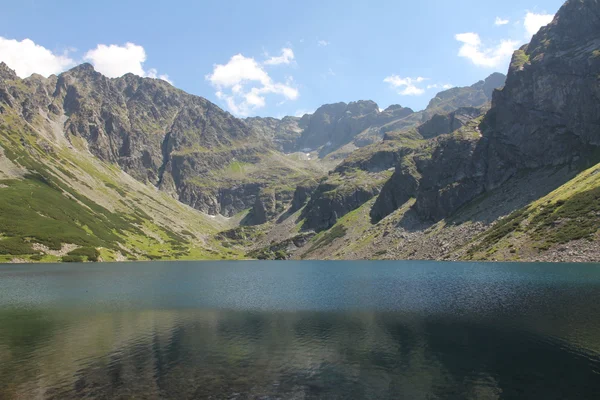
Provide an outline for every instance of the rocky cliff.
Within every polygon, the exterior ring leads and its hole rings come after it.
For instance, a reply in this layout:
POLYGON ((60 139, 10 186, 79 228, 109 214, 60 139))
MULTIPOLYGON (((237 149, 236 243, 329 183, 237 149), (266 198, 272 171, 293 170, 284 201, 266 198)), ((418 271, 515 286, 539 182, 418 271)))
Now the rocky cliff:
POLYGON ((6 65, 0 64, 0 186, 0 253, 47 259, 66 243, 93 257, 93 251, 108 250, 107 257, 150 258, 219 255, 238 256, 340 258, 548 259, 550 253, 561 259, 591 260, 598 243, 598 168, 600 156, 600 0, 568 0, 553 21, 513 55, 507 77, 497 73, 473 85, 439 92, 423 112, 395 105, 382 110, 372 101, 329 104, 301 117, 237 119, 205 99, 182 92, 163 81, 128 75, 115 79, 106 78, 85 64, 57 76, 20 79, 6 65), (49 199, 48 210, 26 193, 49 199), (67 197, 68 216, 57 205, 67 197), (26 224, 14 223, 13 214, 26 224))
MULTIPOLYGON (((599 86, 600 59, 597 55, 600 44, 600 21, 597 1, 592 0, 567 2, 557 14, 553 22, 534 36, 530 44, 515 52, 504 88, 493 93, 492 107, 481 122, 467 131, 436 141, 430 159, 416 164, 409 173, 406 168, 399 168, 384 189, 372 212, 374 218, 379 219, 389 214, 411 196, 416 198, 415 209, 422 218, 436 220, 447 217, 476 197, 501 185, 518 173, 544 168, 566 166, 578 170, 599 162, 600 119, 599 86), (418 190, 413 190, 413 184, 403 187, 408 173, 418 182, 418 190)), ((438 132, 436 117, 420 128, 426 131, 438 132)))

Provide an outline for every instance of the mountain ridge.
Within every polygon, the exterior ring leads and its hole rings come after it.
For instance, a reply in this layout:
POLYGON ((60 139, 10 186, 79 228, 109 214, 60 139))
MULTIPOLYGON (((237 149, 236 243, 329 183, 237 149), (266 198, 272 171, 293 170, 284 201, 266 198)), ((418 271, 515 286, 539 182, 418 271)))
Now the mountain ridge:
POLYGON ((86 63, 49 79, 36 75, 21 80, 4 63, 0 66, 0 191, 11 201, 0 202, 0 252, 4 260, 135 259, 214 257, 241 258, 334 258, 541 259, 545 257, 595 259, 600 256, 584 243, 598 243, 599 236, 593 225, 600 208, 596 203, 596 165, 600 165, 600 81, 600 3, 596 0, 568 0, 553 20, 513 55, 507 76, 497 73, 470 86, 438 92, 425 110, 418 111, 394 105, 382 110, 371 100, 321 105, 314 113, 299 117, 238 119, 204 98, 187 94, 166 82, 128 74, 118 78, 105 78, 86 63), (584 256, 558 251, 572 241, 584 256), (66 197, 67 215, 52 205, 66 197), (29 192, 49 198, 48 210, 35 198, 29 192), (10 215, 29 221, 20 227, 10 215), (35 224, 45 227, 36 233, 35 224))

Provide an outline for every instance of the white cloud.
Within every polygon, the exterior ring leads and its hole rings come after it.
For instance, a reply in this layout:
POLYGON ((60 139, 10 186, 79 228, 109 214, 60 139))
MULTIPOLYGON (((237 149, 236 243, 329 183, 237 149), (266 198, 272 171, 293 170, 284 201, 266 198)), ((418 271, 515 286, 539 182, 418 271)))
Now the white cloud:
POLYGON ((325 40, 318 40, 317 44, 318 44, 319 47, 325 47, 329 45, 331 43, 325 40))
POLYGON ((495 25, 497 26, 501 26, 509 24, 510 21, 507 19, 503 19, 500 17, 496 17, 495 21, 495 25))
POLYGON ((146 76, 146 77, 156 79, 160 79, 165 81, 173 85, 173 82, 170 80, 168 75, 164 74, 158 74, 157 70, 154 68, 152 68, 147 71, 146 76))
POLYGON ((84 56, 84 60, 92 63, 97 71, 111 78, 121 77, 127 73, 132 73, 140 76, 144 76, 145 72, 142 65, 146 60, 146 53, 143 47, 132 43, 126 43, 124 46, 99 44, 96 48, 87 52, 84 56))
POLYGON ((110 45, 99 44, 96 48, 88 51, 83 58, 84 60, 92 63, 97 71, 108 77, 113 78, 120 77, 128 73, 132 73, 139 76, 162 79, 171 83, 167 75, 163 74, 159 75, 156 69, 144 70, 143 65, 146 60, 146 54, 145 49, 141 46, 129 42, 122 46, 112 44, 110 45))
POLYGON ((458 55, 468 59, 477 66, 493 68, 497 67, 509 59, 518 46, 519 42, 512 40, 502 40, 496 47, 485 47, 477 33, 470 32, 455 35, 456 40, 463 43, 459 51, 458 55))
POLYGON ((403 78, 397 75, 392 75, 385 78, 383 82, 389 83, 392 88, 398 89, 398 93, 401 95, 412 96, 422 95, 425 91, 425 89, 418 87, 417 84, 424 82, 427 78, 420 77, 414 78, 406 77, 408 78, 403 78))
POLYGON ((295 58, 292 49, 288 48, 283 48, 282 51, 282 55, 278 57, 272 57, 265 61, 264 64, 269 65, 290 64, 294 59, 295 58))
POLYGON ((427 89, 442 89, 446 90, 450 89, 454 87, 454 85, 450 84, 432 84, 427 86, 427 89))
POLYGON ((540 28, 551 23, 555 15, 549 14, 538 14, 530 12, 527 12, 524 22, 524 26, 526 30, 528 39, 529 38, 538 32, 540 28))
POLYGON ((46 77, 53 74, 57 74, 75 65, 75 61, 68 56, 68 51, 61 55, 56 54, 40 45, 36 44, 31 39, 25 39, 21 41, 0 37, 0 60, 6 63, 10 68, 14 70, 19 77, 24 78, 28 77, 35 72, 46 77))
MULTIPOLYGON (((235 114, 243 116, 249 115, 252 111, 266 106, 266 100, 265 95, 272 94, 283 96, 287 100, 296 100, 299 96, 298 90, 292 86, 293 78, 288 78, 285 83, 275 82, 264 69, 262 64, 258 63, 255 59, 246 57, 241 54, 237 54, 231 58, 227 64, 216 64, 212 73, 204 77, 217 89, 216 96, 225 102, 230 111, 235 114)), ((286 56, 284 51, 282 57, 286 56)))

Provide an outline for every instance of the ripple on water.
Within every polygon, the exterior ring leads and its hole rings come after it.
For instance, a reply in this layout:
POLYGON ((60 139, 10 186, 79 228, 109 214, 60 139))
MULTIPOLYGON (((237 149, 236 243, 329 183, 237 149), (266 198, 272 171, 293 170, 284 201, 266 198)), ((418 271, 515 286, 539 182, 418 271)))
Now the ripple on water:
POLYGON ((600 269, 596 266, 418 263, 169 263, 91 266, 46 266, 0 267, 0 398, 17 398, 194 398, 377 399, 474 398, 586 399, 600 392, 600 269))

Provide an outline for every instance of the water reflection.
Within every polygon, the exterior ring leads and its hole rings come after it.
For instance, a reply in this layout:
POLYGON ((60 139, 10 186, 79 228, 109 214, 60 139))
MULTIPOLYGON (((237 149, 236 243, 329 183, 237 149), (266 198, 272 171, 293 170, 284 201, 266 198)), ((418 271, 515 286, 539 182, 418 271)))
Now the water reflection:
POLYGON ((503 328, 497 324, 444 318, 426 319, 400 313, 316 312, 259 312, 194 310, 117 312, 90 314, 34 310, 7 310, 0 314, 1 321, 12 321, 0 327, 0 398, 39 398, 62 399, 87 397, 112 399, 117 398, 244 398, 410 399, 449 398, 498 399, 503 398, 584 399, 600 392, 600 359, 597 353, 577 348, 554 336, 541 337, 535 334, 503 328))
POLYGON ((222 264, 205 266, 158 264, 129 266, 48 266, 0 268, 0 399, 132 399, 545 399, 596 399, 600 389, 600 267, 535 266, 452 264, 308 264, 222 264))

